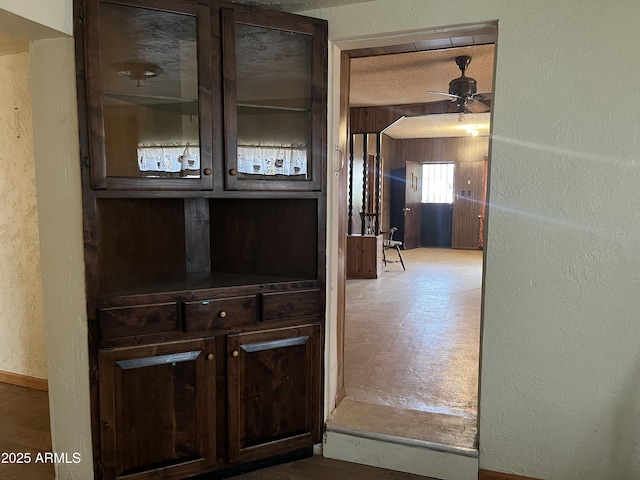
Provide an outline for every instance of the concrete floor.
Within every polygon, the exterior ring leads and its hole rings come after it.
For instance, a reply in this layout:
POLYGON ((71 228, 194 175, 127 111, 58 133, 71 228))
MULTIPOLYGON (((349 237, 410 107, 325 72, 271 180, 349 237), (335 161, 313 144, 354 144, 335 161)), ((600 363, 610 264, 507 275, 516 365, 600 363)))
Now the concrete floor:
POLYGON ((347 280, 345 359, 346 397, 328 422, 328 427, 340 430, 353 430, 457 447, 476 449, 482 261, 482 251, 429 248, 420 248, 403 251, 407 271, 403 271, 400 264, 389 264, 378 280, 347 280))

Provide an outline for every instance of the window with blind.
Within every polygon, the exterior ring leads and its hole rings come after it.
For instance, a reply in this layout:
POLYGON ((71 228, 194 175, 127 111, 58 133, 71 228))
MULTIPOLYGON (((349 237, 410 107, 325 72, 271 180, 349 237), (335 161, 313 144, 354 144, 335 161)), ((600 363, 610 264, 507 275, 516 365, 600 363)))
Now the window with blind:
POLYGON ((426 163, 422 164, 422 203, 453 203, 454 191, 454 162, 449 163, 426 163))

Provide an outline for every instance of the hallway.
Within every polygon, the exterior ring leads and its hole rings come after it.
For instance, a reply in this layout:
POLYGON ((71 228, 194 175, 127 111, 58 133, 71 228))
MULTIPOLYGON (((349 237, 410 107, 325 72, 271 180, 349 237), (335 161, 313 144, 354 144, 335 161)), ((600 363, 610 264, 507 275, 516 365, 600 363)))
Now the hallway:
POLYGON ((378 280, 348 280, 347 287, 345 357, 346 397, 329 422, 330 429, 363 431, 468 449, 476 448, 476 432, 482 266, 482 251, 425 248, 402 251, 408 271, 404 272, 399 264, 389 264, 378 280))

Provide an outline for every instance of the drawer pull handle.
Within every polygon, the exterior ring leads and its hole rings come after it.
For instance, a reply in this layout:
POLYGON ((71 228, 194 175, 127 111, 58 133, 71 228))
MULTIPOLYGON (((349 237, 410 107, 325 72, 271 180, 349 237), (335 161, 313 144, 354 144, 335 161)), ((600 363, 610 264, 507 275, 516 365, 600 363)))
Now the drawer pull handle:
POLYGON ((214 358, 214 354, 211 353, 207 355, 207 359, 208 361, 212 361, 214 358))
POLYGON ((203 171, 204 174, 208 176, 210 176, 212 173, 212 169, 210 168, 205 168, 203 171))
POLYGON ((225 318, 227 315, 226 311, 221 311, 220 310, 219 315, 221 318, 225 318))
POLYGON ((239 353, 236 349, 235 352, 234 350, 232 354, 233 356, 234 357, 238 357, 239 355, 239 353))
POLYGON ((236 169, 230 169, 229 172, 230 175, 233 176, 237 176, 238 172, 236 169))

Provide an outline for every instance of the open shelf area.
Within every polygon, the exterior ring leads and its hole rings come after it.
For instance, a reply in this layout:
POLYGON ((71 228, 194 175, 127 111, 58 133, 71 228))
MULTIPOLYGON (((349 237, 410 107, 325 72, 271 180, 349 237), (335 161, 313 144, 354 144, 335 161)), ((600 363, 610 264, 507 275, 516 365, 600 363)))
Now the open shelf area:
POLYGON ((101 289, 106 296, 194 290, 256 284, 313 280, 318 279, 318 207, 316 199, 241 199, 121 198, 98 200, 99 224, 101 239, 99 250, 102 268, 101 289), (194 208, 199 212, 196 218, 189 217, 194 208))

